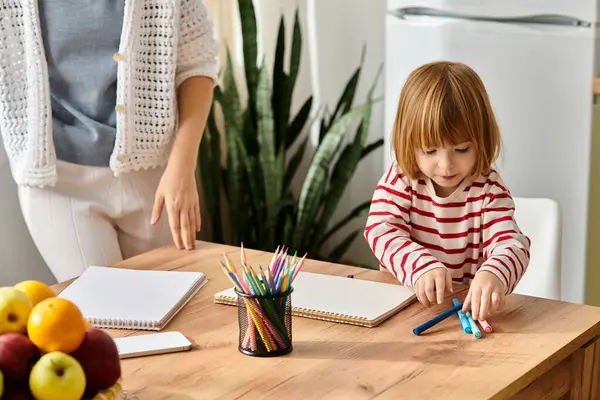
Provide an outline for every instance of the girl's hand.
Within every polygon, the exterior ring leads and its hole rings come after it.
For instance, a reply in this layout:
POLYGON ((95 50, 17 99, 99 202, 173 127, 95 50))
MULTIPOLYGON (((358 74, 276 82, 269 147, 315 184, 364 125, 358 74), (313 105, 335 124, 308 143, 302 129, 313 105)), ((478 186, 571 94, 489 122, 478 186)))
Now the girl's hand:
POLYGON ((156 193, 152 215, 151 224, 156 224, 160 218, 165 204, 168 215, 170 228, 175 245, 180 249, 186 248, 190 250, 195 248, 196 232, 200 231, 201 221, 199 205, 199 197, 196 182, 195 171, 188 168, 181 168, 176 164, 168 165, 163 174, 156 193))
POLYGON ((417 298, 421 304, 427 307, 436 304, 440 304, 443 302, 445 294, 453 292, 451 274, 445 269, 447 268, 435 268, 425 273, 418 278, 414 286, 417 298), (433 293, 435 289, 436 294, 433 293))
POLYGON ((483 270, 476 273, 469 290, 463 305, 462 312, 465 313, 470 309, 473 320, 484 320, 489 316, 499 311, 504 307, 505 301, 505 290, 504 285, 501 280, 492 273, 488 271, 483 270))

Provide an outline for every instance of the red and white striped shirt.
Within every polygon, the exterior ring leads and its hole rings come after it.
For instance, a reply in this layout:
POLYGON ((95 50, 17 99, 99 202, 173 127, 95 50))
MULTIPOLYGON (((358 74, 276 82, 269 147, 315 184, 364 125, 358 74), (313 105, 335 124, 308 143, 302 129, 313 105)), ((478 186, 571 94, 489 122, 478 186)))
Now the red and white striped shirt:
POLYGON ((423 273, 435 268, 447 268, 454 282, 469 284, 478 270, 486 270, 492 272, 504 283, 507 294, 512 292, 526 270, 530 257, 530 240, 520 230, 513 217, 515 202, 496 171, 476 179, 465 179, 451 195, 445 198, 437 197, 432 183, 429 179, 411 180, 404 175, 395 162, 381 179, 375 189, 364 234, 372 250, 383 267, 392 272, 403 285, 412 286, 423 273))

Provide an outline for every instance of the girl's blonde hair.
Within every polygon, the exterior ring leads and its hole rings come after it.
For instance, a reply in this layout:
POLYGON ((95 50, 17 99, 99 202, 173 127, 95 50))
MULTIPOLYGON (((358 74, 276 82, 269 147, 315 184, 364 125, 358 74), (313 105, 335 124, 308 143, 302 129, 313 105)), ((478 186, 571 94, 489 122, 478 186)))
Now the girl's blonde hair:
POLYGON ((500 152, 501 143, 499 129, 485 87, 479 76, 469 67, 462 63, 450 62, 432 62, 418 68, 410 74, 402 90, 392 134, 392 142, 398 164, 409 178, 415 179, 420 175, 415 158, 415 150, 472 142, 478 155, 476 165, 473 172, 474 176, 487 175, 500 152))

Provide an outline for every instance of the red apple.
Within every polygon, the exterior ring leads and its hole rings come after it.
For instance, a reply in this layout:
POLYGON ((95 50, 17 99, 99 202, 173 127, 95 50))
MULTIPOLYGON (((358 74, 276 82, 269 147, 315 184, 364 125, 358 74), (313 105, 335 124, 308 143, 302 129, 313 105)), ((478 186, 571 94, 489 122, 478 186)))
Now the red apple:
POLYGON ((121 376, 121 369, 118 349, 114 341, 108 334, 101 330, 96 328, 87 328, 85 337, 80 347, 71 354, 82 366, 86 376, 86 393, 107 389, 115 384, 121 376))
POLYGON ((5 387, 28 382, 29 373, 36 359, 39 354, 38 350, 32 342, 25 336, 19 333, 7 333, 0 336, 0 369, 4 376, 5 387))
MULTIPOLYGON (((83 398, 81 399, 86 400, 94 400, 100 391, 94 390, 96 391, 85 392, 83 398)), ((4 400, 3 398, 2 400, 4 400)))

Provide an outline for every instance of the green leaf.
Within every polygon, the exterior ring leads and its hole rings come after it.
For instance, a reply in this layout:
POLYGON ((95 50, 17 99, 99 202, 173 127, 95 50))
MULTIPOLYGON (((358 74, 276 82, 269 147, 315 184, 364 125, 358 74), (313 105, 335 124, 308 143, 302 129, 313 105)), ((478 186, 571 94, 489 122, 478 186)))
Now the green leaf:
MULTIPOLYGON (((221 140, 220 133, 216 125, 214 113, 215 113, 214 102, 208 117, 207 123, 211 141, 212 165, 212 172, 214 175, 214 171, 219 171, 221 167, 221 140)), ((220 182, 220 175, 216 174, 217 181, 220 182)))
POLYGON ((216 239, 215 229, 219 224, 220 221, 217 214, 215 214, 217 201, 215 201, 215 197, 213 193, 215 187, 214 176, 208 172, 211 168, 210 138, 206 129, 201 140, 198 161, 199 166, 197 172, 201 180, 201 185, 206 196, 200 200, 204 202, 204 203, 208 211, 213 232, 213 241, 218 242, 216 239))
POLYGON ((284 222, 282 238, 283 238, 282 243, 289 243, 292 241, 294 229, 294 210, 293 207, 291 211, 284 214, 284 222))
POLYGON ((266 213, 266 219, 265 224, 267 235, 266 240, 268 244, 274 243, 275 238, 274 235, 277 215, 276 204, 280 199, 282 191, 282 177, 283 171, 279 166, 282 161, 276 159, 275 141, 273 115, 270 102, 271 96, 267 73, 267 69, 263 67, 260 71, 259 80, 259 84, 257 90, 257 113, 259 154, 259 158, 263 176, 266 213))
POLYGON ((285 171, 284 181, 283 186, 283 193, 286 193, 289 189, 296 173, 302 161, 309 138, 308 135, 298 148, 290 160, 285 171))
POLYGON ((292 121, 289 127, 286 138, 286 150, 290 148, 300 135, 309 118, 313 100, 311 95, 305 102, 300 109, 292 121))
POLYGON ((333 263, 338 263, 340 260, 348 250, 358 235, 360 234, 361 230, 359 229, 349 234, 338 246, 336 246, 329 255, 328 260, 333 263))
POLYGON ((227 105, 231 107, 235 107, 236 111, 241 109, 238 92, 233 69, 233 64, 230 52, 227 48, 227 57, 223 80, 223 91, 217 90, 216 95, 220 102, 222 106, 227 105))
POLYGON ((252 108, 255 108, 256 104, 254 106, 246 108, 243 115, 243 132, 242 137, 247 150, 248 154, 255 158, 258 154, 259 148, 257 136, 257 132, 256 121, 253 119, 256 118, 256 113, 252 113, 252 108))
POLYGON ((242 113, 230 55, 229 51, 227 51, 227 62, 224 74, 224 91, 219 95, 221 105, 223 112, 226 132, 225 136, 228 150, 227 155, 227 180, 226 178, 229 209, 229 213, 231 217, 232 231, 235 241, 240 240, 240 233, 246 231, 248 226, 248 215, 244 211, 244 199, 242 199, 244 183, 244 173, 236 143, 236 137, 240 137, 242 126, 242 113))
MULTIPOLYGON (((327 179, 326 175, 322 173, 322 170, 318 170, 313 176, 314 183, 311 186, 311 190, 306 197, 306 201, 302 202, 302 192, 299 201, 296 217, 295 229, 292 242, 295 249, 312 254, 316 253, 312 249, 312 234, 313 225, 319 211, 321 200, 326 190, 327 184, 327 179)), ((306 184, 306 177, 305 179, 303 189, 306 184)))
POLYGON ((212 230, 212 241, 219 243, 224 243, 222 230, 221 211, 221 175, 213 172, 221 170, 220 159, 221 155, 220 150, 220 136, 214 119, 215 107, 215 102, 212 103, 207 122, 207 126, 201 141, 200 150, 200 176, 202 177, 204 198, 209 214, 212 230))
POLYGON ((324 234, 322 238, 321 245, 325 243, 329 239, 338 231, 348 224, 354 219, 359 217, 365 214, 369 211, 371 204, 371 200, 368 200, 359 205, 352 210, 346 217, 342 219, 334 226, 330 230, 324 234))
POLYGON ((252 161, 247 152, 243 142, 240 137, 236 137, 237 151, 245 168, 249 188, 253 206, 252 209, 258 212, 258 219, 260 220, 265 217, 261 213, 263 205, 261 201, 261 193, 257 181, 257 176, 258 174, 252 161))
POLYGON ((283 100, 286 93, 286 81, 287 77, 284 71, 285 43, 285 24, 283 15, 280 20, 275 55, 273 70, 273 82, 272 105, 276 136, 276 140, 275 145, 277 149, 279 148, 285 129, 287 129, 287 121, 283 120, 284 116, 283 105, 284 107, 283 100))
POLYGON ((351 78, 348 82, 342 94, 339 99, 334 112, 331 117, 331 122, 335 121, 339 114, 343 115, 351 108, 354 101, 355 96, 362 67, 362 64, 355 72, 351 78))
POLYGON ((249 104, 253 106, 254 102, 258 78, 258 70, 257 63, 258 59, 257 30, 257 24, 253 0, 238 0, 238 5, 243 41, 243 49, 245 73, 249 98, 249 104))
POLYGON ((320 122, 319 135, 319 144, 322 142, 327 132, 329 125, 325 116, 323 116, 320 122))
POLYGON ((291 106, 301 60, 302 33, 301 32, 298 10, 296 8, 292 39, 292 44, 290 58, 290 71, 285 81, 285 92, 283 98, 283 103, 281 106, 281 124, 282 128, 279 134, 281 145, 287 149, 288 135, 288 125, 291 113, 291 106))
POLYGON ((311 161, 300 195, 296 223, 296 229, 293 242, 296 249, 300 249, 302 245, 306 247, 307 243, 300 243, 307 240, 310 228, 317 214, 319 207, 321 198, 325 189, 330 165, 344 135, 352 124, 356 122, 364 112, 364 105, 349 112, 336 121, 327 134, 322 142, 318 147, 311 161))
POLYGON ((317 225, 317 233, 313 236, 314 244, 323 242, 321 235, 326 231, 333 214, 337 208, 343 194, 355 171, 364 148, 369 128, 375 88, 382 69, 380 69, 367 95, 367 101, 364 110, 362 121, 355 136, 353 143, 346 148, 338 160, 333 170, 331 181, 332 182, 326 197, 326 202, 324 208, 317 225))
POLYGON ((223 167, 222 167, 219 172, 220 172, 221 181, 223 184, 223 189, 226 200, 227 199, 229 198, 229 191, 227 181, 228 183, 228 176, 227 169, 223 167))
POLYGON ((335 166, 331 175, 331 183, 324 202, 323 210, 317 223, 316 232, 312 239, 312 244, 315 245, 322 243, 322 236, 325 232, 342 196, 344 191, 354 172, 361 149, 357 149, 357 147, 353 144, 345 147, 335 166))
POLYGON ((292 40, 292 45, 290 57, 290 67, 288 91, 288 95, 291 103, 292 92, 293 93, 297 78, 301 60, 302 35, 298 9, 296 9, 293 29, 292 40))
POLYGON ((384 143, 384 139, 379 139, 364 147, 364 148, 360 156, 361 160, 366 157, 372 152, 383 145, 384 143))

